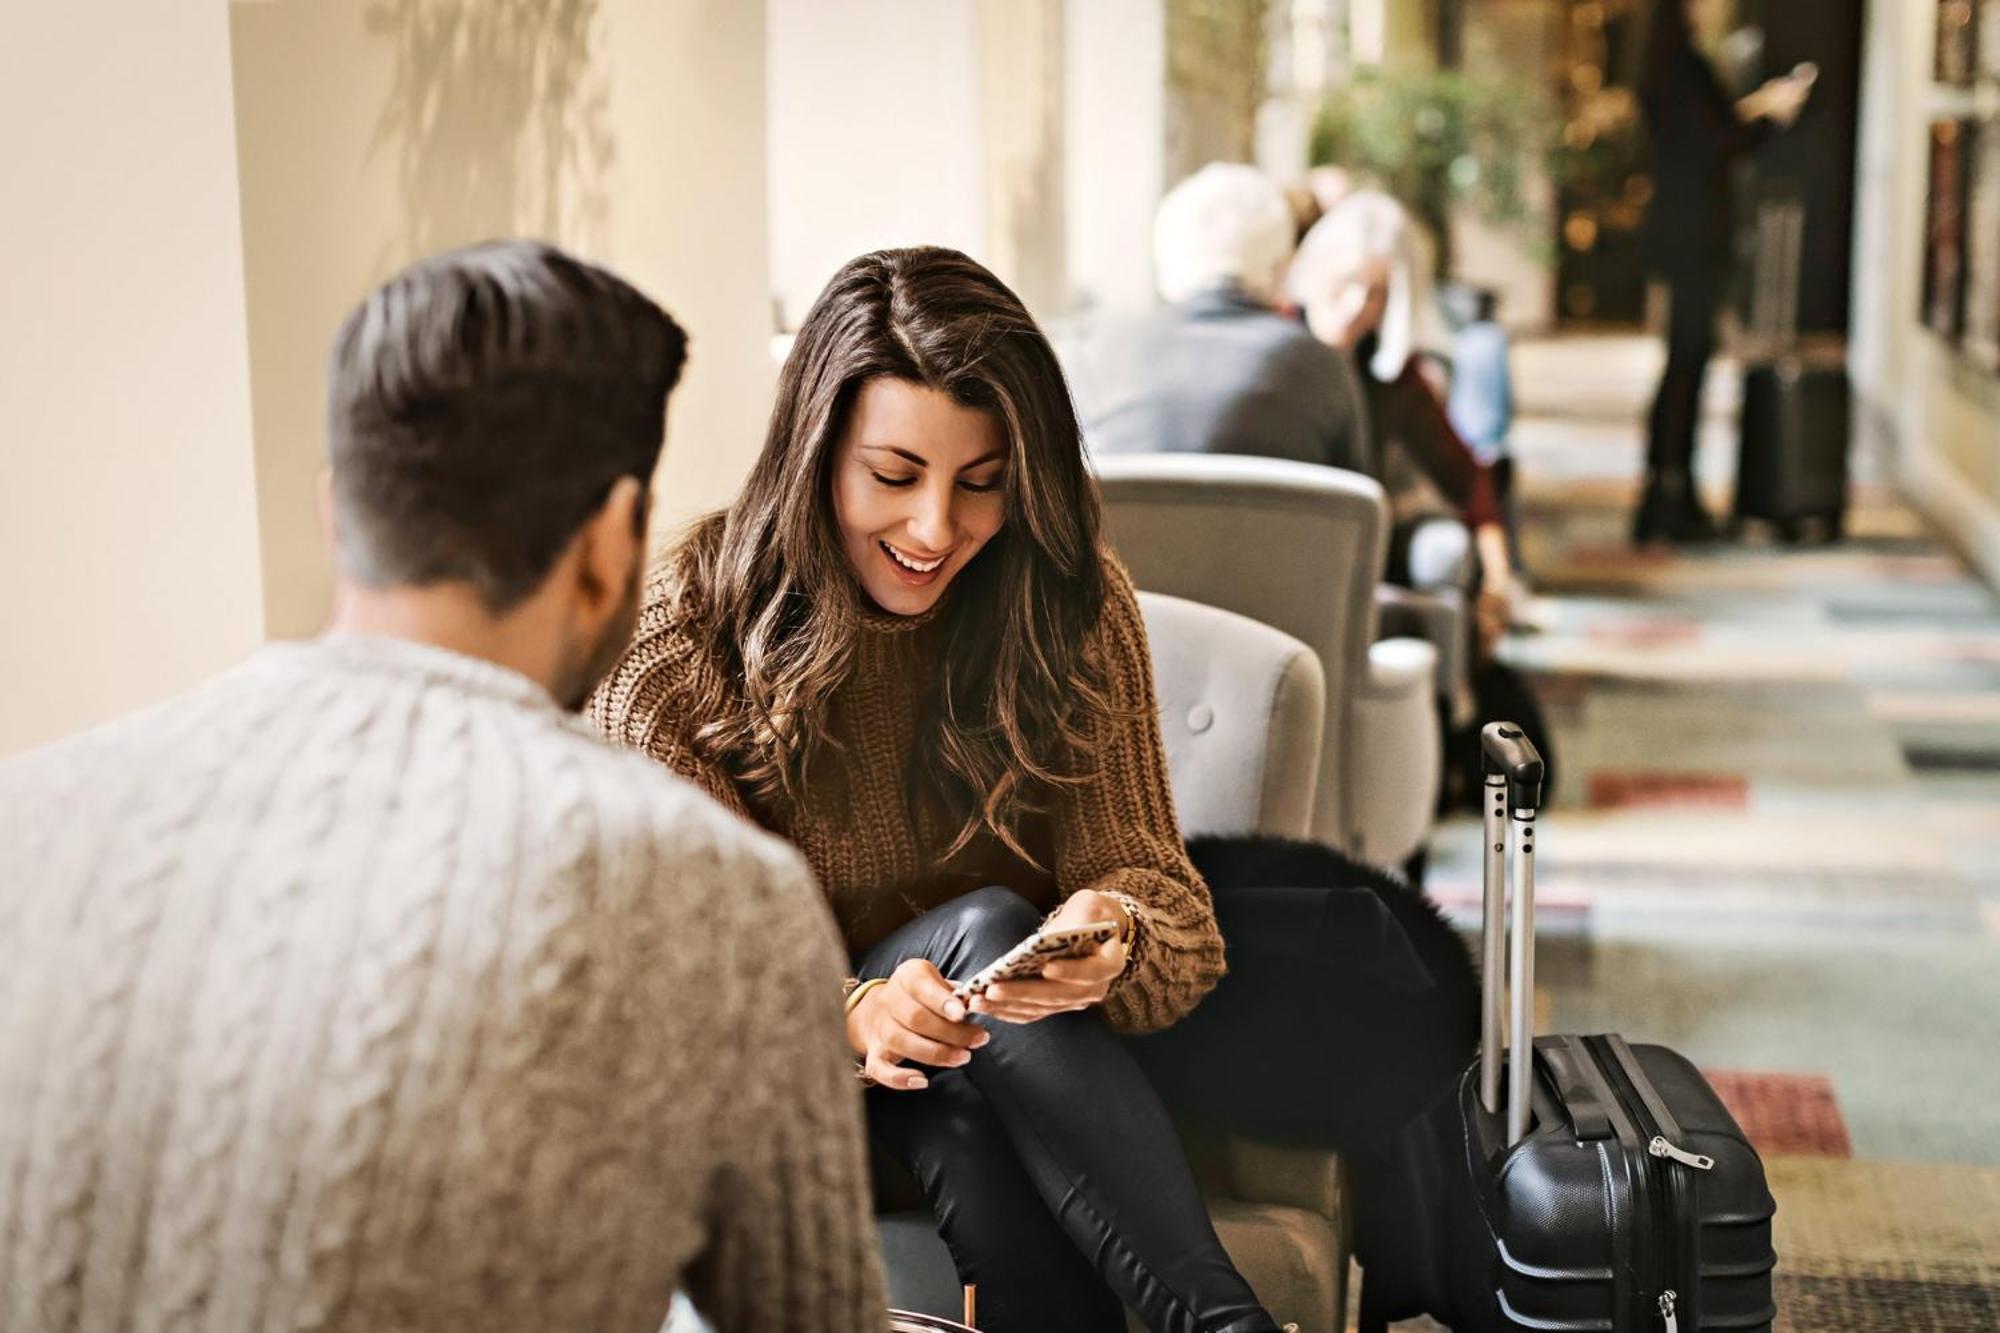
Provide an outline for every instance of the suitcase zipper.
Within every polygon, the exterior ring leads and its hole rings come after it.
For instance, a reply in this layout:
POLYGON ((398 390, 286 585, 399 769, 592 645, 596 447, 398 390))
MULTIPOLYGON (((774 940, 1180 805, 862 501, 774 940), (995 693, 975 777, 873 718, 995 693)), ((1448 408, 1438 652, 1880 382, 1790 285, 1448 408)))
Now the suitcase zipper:
POLYGON ((1714 1158, 1679 1147, 1673 1140, 1683 1137, 1681 1127, 1633 1051, 1620 1035, 1608 1035, 1607 1042, 1657 1131, 1647 1150, 1662 1161, 1683 1268, 1670 1269, 1666 1280, 1674 1284, 1677 1305, 1684 1296, 1696 1309, 1695 1323, 1699 1325, 1700 1289, 1701 1225, 1695 1193, 1696 1177, 1689 1173, 1714 1170, 1714 1158))
POLYGON ((1664 1135, 1654 1134, 1648 1146, 1649 1153, 1656 1158, 1670 1159, 1694 1169, 1706 1171, 1714 1168, 1713 1158, 1689 1152, 1674 1145, 1664 1135))
POLYGON ((1641 1073, 1623 1058, 1612 1039, 1599 1037, 1586 1039, 1597 1046, 1613 1093, 1635 1124, 1644 1156, 1653 1158, 1659 1165, 1644 1164, 1641 1177, 1648 1186, 1646 1204, 1652 1225, 1651 1248, 1661 1261, 1646 1278, 1661 1283, 1656 1304, 1668 1333, 1678 1333, 1677 1289, 1666 1284, 1676 1282, 1681 1269, 1680 1238, 1676 1221, 1685 1211, 1686 1201, 1679 1172, 1666 1163, 1687 1156, 1666 1137, 1635 1078, 1641 1073))

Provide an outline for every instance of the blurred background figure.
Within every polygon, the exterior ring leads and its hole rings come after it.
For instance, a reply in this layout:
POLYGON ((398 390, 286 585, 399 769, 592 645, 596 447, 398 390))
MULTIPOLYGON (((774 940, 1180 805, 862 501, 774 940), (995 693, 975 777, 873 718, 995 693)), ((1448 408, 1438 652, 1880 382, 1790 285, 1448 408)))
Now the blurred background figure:
POLYGON ((1514 415, 1514 393, 1510 366, 1511 342, 1498 320, 1498 294, 1489 288, 1455 284, 1441 297, 1456 322, 1450 341, 1451 374, 1446 409, 1450 422, 1480 462, 1490 470, 1501 507, 1514 575, 1518 578, 1526 569, 1521 557, 1518 512, 1514 495, 1513 460, 1507 446, 1514 415))
POLYGON ((1169 191, 1155 213, 1151 244, 1162 305, 1147 313, 1108 319, 1070 347, 1066 360, 1090 448, 1097 453, 1199 452, 1259 455, 1368 471, 1371 457, 1364 405, 1352 366, 1275 308, 1293 250, 1297 215, 1276 182, 1254 167, 1212 162, 1169 191))
POLYGON ((1667 360, 1649 416, 1644 489, 1632 524, 1635 543, 1711 541, 1718 533, 1695 491, 1693 463, 1702 387, 1716 343, 1716 320, 1728 273, 1733 215, 1730 173, 1734 160, 1753 149, 1774 127, 1791 125, 1809 97, 1816 72, 1809 66, 1770 80, 1748 95, 1733 101, 1697 45, 1697 36, 1715 23, 1722 10, 1713 0, 1660 0, 1653 13, 1640 96, 1654 151, 1656 176, 1644 234, 1649 268, 1664 281, 1668 292, 1667 360))
POLYGON ((1428 244, 1400 203, 1376 189, 1351 192, 1316 224, 1303 242, 1286 278, 1287 293, 1317 338, 1352 359, 1363 388, 1370 437, 1365 467, 1389 489, 1397 523, 1390 561, 1391 580, 1420 587, 1455 583, 1475 600, 1481 645, 1489 652, 1508 623, 1512 560, 1492 471, 1455 431, 1435 386, 1423 371, 1423 351, 1448 347, 1450 338, 1433 294, 1428 244))

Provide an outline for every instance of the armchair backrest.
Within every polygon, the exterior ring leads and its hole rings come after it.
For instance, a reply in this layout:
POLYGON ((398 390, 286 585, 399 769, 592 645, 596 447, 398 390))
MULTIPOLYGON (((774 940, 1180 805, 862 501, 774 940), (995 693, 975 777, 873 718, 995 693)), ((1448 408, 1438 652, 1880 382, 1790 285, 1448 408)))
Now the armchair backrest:
POLYGON ((1246 616, 1301 640, 1319 659, 1325 678, 1323 742, 1311 830, 1313 837, 1346 847, 1350 840, 1352 793, 1344 746, 1358 691, 1367 680, 1368 654, 1377 628, 1374 590, 1385 568, 1389 524, 1385 493, 1367 476, 1317 465, 1234 455, 1136 454, 1094 458, 1103 496, 1109 540, 1141 589, 1180 597, 1246 616))
POLYGON ((1175 806, 1183 835, 1253 833, 1300 837, 1309 836, 1323 740, 1325 694, 1324 673, 1316 655, 1298 639, 1241 615, 1162 594, 1141 591, 1139 598, 1149 642, 1175 806))

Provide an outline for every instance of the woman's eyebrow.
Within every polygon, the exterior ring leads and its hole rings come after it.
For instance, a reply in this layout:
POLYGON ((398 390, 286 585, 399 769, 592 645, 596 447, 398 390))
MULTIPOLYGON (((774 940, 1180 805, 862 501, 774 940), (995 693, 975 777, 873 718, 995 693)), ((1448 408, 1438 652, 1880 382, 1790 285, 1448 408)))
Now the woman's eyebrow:
POLYGON ((874 444, 864 444, 858 447, 867 452, 885 452, 893 454, 919 468, 926 468, 929 462, 919 455, 895 446, 874 444))
MULTIPOLYGON (((914 453, 896 446, 880 444, 865 444, 859 446, 861 450, 869 452, 885 452, 893 454, 919 468, 928 468, 928 460, 914 453)), ((1004 461, 1008 451, 1001 446, 962 466, 958 471, 963 472, 997 461, 1004 461)))

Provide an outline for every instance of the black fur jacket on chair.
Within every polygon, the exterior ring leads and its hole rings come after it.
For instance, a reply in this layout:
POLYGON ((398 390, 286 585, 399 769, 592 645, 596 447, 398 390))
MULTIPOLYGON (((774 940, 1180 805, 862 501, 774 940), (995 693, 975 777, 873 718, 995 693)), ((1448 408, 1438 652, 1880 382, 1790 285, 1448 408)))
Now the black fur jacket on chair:
POLYGON ((1360 862, 1322 844, 1261 836, 1207 836, 1189 840, 1190 856, 1210 886, 1228 954, 1229 973, 1193 1013, 1166 1032, 1134 1040, 1141 1058, 1175 1115, 1194 1124, 1274 1142, 1352 1150, 1386 1140, 1437 1099, 1472 1058, 1477 1039, 1480 986, 1468 947, 1433 904, 1396 873, 1360 862))
POLYGON ((1432 903, 1398 874, 1359 862, 1325 845, 1267 837, 1197 837, 1188 844, 1191 858, 1211 886, 1230 971, 1195 1011, 1168 1032, 1134 1039, 1133 1045, 1175 1116, 1192 1125, 1269 1141, 1339 1149, 1346 1163, 1355 1253, 1363 1268, 1362 1307, 1366 1326, 1447 1306, 1443 1163, 1435 1130, 1477 1048, 1480 988, 1469 947, 1432 903))

